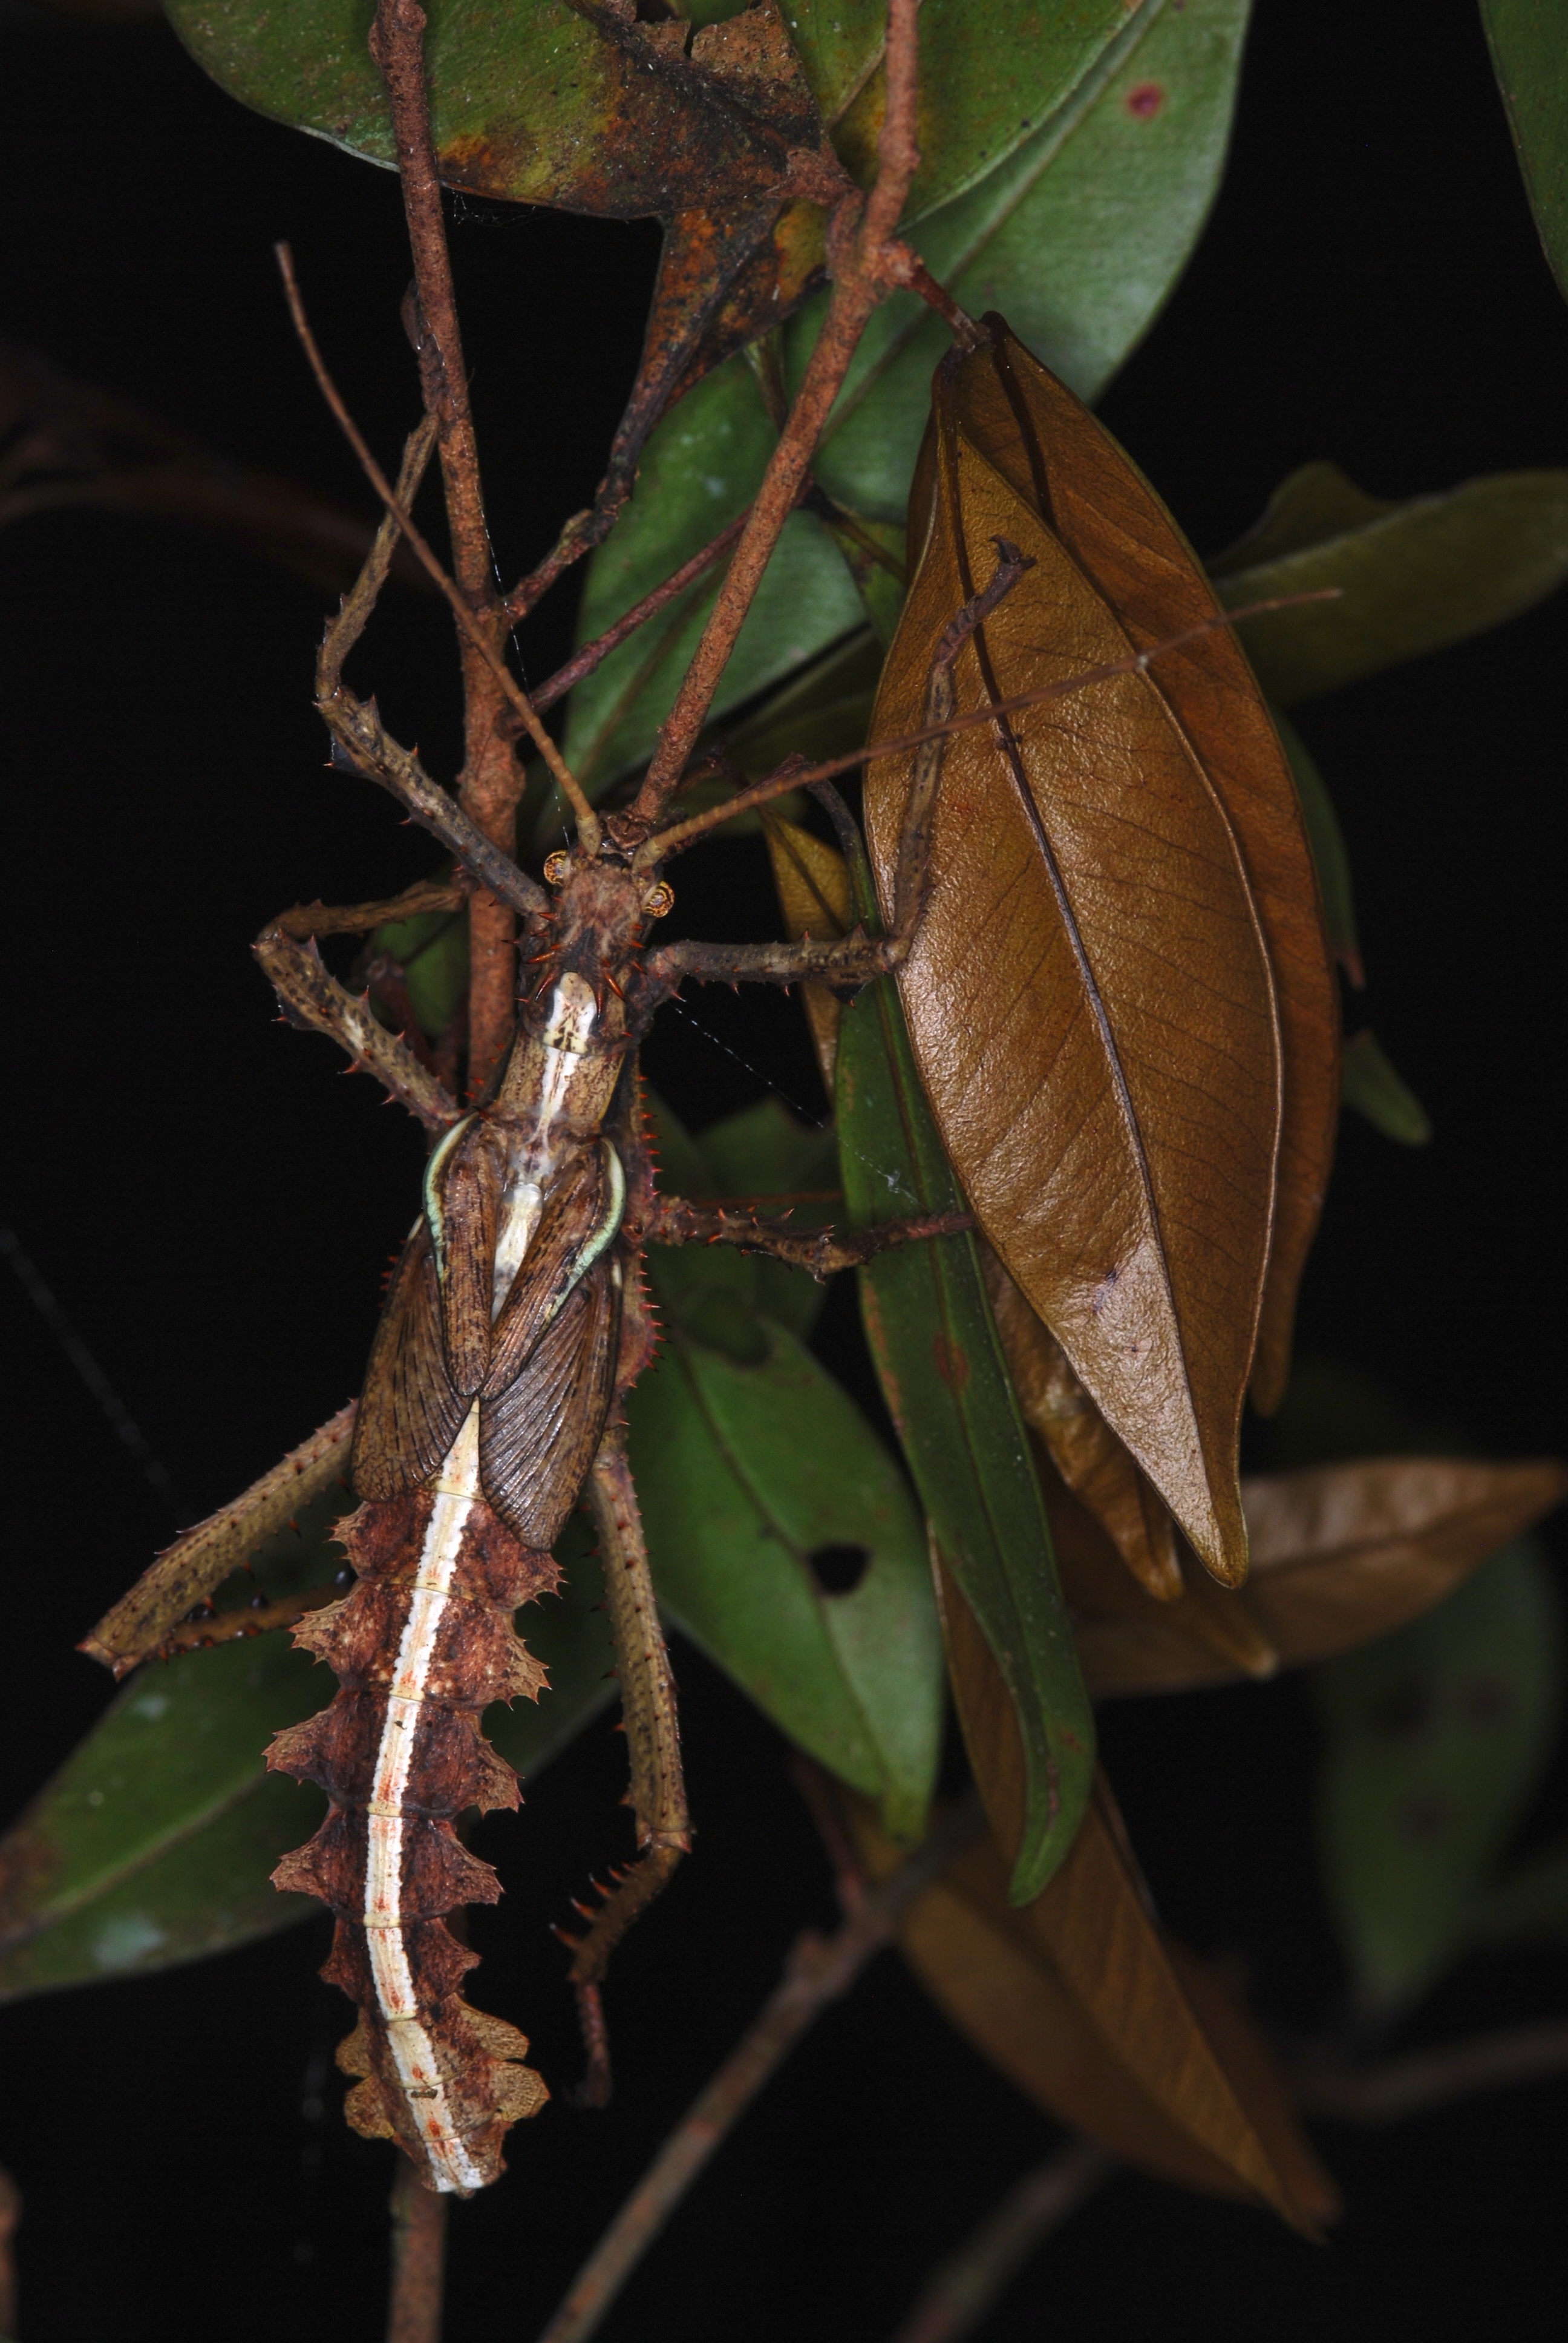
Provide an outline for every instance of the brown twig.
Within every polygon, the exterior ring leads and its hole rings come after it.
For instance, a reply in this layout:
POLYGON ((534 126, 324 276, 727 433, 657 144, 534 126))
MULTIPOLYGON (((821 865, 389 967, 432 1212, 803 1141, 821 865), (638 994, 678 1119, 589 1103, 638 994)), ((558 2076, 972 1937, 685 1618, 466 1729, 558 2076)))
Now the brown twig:
MULTIPOLYGON (((437 417, 456 581, 469 616, 462 621, 465 751, 459 793, 464 808, 493 843, 510 855, 516 849, 516 811, 524 781, 511 737, 497 722, 511 695, 503 653, 508 626, 496 582, 431 126, 424 54, 426 17, 417 0, 379 0, 368 43, 387 88, 415 276, 415 298, 405 312, 418 358, 427 410, 437 417)), ((470 1085, 476 1088, 508 1042, 515 1015, 515 920, 506 902, 480 890, 470 902, 470 1085)))
POLYGON ((539 2343, 583 2343, 595 2333, 628 2277, 719 2145, 790 2050, 826 2008, 848 1990, 869 1960, 890 1941, 903 1915, 982 1825, 978 1804, 968 1800, 933 1835, 830 1939, 803 1934, 791 1951, 782 1981, 753 2024, 671 2134, 576 2278, 566 2298, 539 2338, 539 2343))
POLYGON ((829 228, 829 264, 835 279, 829 307, 789 419, 777 443, 698 648, 665 725, 632 812, 646 822, 656 820, 677 785, 706 720, 717 687, 786 521, 795 507, 820 434, 872 311, 893 286, 905 280, 905 257, 893 235, 920 159, 916 137, 919 0, 889 0, 886 112, 879 138, 877 178, 868 196, 848 195, 835 209, 829 228))
POLYGON ((305 312, 289 246, 281 243, 275 247, 294 327, 323 396, 372 485, 448 605, 472 645, 491 669, 572 807, 584 840, 598 844, 598 818, 527 696, 505 665, 500 653, 487 640, 484 629, 391 486, 354 421, 326 366, 305 312))
POLYGON ((745 528, 749 508, 592 641, 581 648, 574 656, 534 690, 531 696, 535 709, 548 709, 594 670, 614 650, 730 550, 745 528))
POLYGON ((698 836, 793 789, 811 787, 879 758, 910 753, 931 739, 991 723, 997 717, 1074 695, 1121 676, 1144 671, 1155 659, 1172 653, 1211 632, 1271 610, 1339 598, 1342 589, 1329 587, 1299 595, 1275 598, 1215 615, 1145 649, 1066 679, 924 726, 920 730, 873 742, 810 768, 794 760, 716 807, 652 834, 635 858, 639 867, 649 867, 689 847, 698 836))
POLYGON ((391 2281, 386 2343, 440 2343, 447 2198, 422 2186, 411 2160, 399 2152, 391 2198, 391 2281))
POLYGON ((1555 2021, 1510 2029, 1399 2056, 1370 2069, 1357 2072, 1306 2068, 1296 2079, 1301 2105, 1312 2114, 1358 2124, 1375 2125, 1395 2122, 1478 2092, 1568 2073, 1568 2021, 1555 2021))
POLYGON ((892 2343, 956 2343, 974 2332, 1045 2239, 1066 2223, 1114 2171, 1114 2160, 1093 2142, 1075 2140, 1026 2176, 931 2274, 894 2338, 892 2343))

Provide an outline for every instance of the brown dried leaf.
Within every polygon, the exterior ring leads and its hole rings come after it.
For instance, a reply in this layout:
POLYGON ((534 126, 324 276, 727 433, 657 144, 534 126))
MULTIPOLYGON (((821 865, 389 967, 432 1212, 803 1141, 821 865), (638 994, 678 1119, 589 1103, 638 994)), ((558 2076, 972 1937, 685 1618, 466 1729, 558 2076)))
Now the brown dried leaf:
POLYGON ((1045 1449, 1058 1473, 1113 1542, 1129 1571, 1148 1594, 1162 1603, 1179 1599, 1184 1587, 1175 1530, 1168 1509, 1095 1408, 1061 1349, 989 1245, 979 1248, 988 1292, 1025 1421, 1045 1449))
MULTIPOLYGON (((1329 985, 1314 880, 1287 769, 1245 667, 1218 633, 1192 649, 1174 695, 1150 672, 1129 673, 950 739, 933 825, 930 903, 900 982, 918 1061, 943 1137, 984 1232, 1061 1346, 1108 1424, 1158 1490, 1206 1566, 1230 1584, 1245 1575, 1246 1543, 1237 1484, 1236 1443, 1270 1252, 1281 1110, 1281 1030, 1261 904, 1231 800, 1264 809, 1268 838, 1293 824, 1301 866, 1292 870, 1329 985)), ((1209 589, 1146 488, 1091 417, 1010 340, 1007 380, 997 374, 999 342, 940 369, 912 540, 924 548, 876 706, 875 734, 918 729, 932 648, 954 613, 993 574, 995 538, 1012 540, 1034 565, 960 656, 954 677, 960 712, 1101 667, 1189 623, 1209 589), (1040 514, 1049 505, 1088 536, 1082 471, 1119 527, 1102 568, 1111 594, 1040 514), (1047 444, 1026 407, 1022 429, 1004 393, 1020 383, 1050 419, 1047 444), (1055 494, 1058 468, 1078 483, 1055 494)), ((869 769, 867 823, 886 909, 911 760, 885 758, 869 769)))
MULTIPOLYGON (((1236 833, 1269 954, 1277 995, 1283 1088, 1274 1223, 1251 1381, 1254 1405, 1271 1413, 1284 1395, 1299 1278, 1322 1211, 1337 1132, 1340 1008, 1312 857, 1291 771, 1265 703, 1233 632, 1221 628, 1159 660, 1157 684, 1176 722, 1188 735, 1236 833)), ((1221 607, 1200 562, 1151 486, 1085 407, 992 317, 993 346, 968 358, 954 381, 963 427, 977 447, 1048 522, 1116 614, 1131 645, 1141 651, 1216 615, 1221 607)))
MULTIPOLYGON (((1253 1573, 1246 1587, 1233 1595, 1203 1589, 1210 1607, 1246 1623, 1288 1666, 1323 1659, 1405 1624, 1447 1595, 1474 1567, 1568 1496, 1568 1467, 1554 1459, 1498 1464, 1436 1457, 1392 1457, 1323 1466, 1248 1480, 1241 1489, 1252 1541, 1253 1573)), ((1188 1689, 1231 1680, 1247 1668, 1215 1649, 1209 1619, 1200 1622, 1184 1601, 1158 1606, 1101 1559, 1097 1572, 1085 1558, 1085 1540, 1063 1530, 1052 1503, 1052 1524, 1086 1680, 1097 1696, 1188 1689)))
MULTIPOLYGON (((1035 1902, 1018 1911, 1007 1904, 1008 1866, 992 1840, 971 1842, 911 1909, 900 1934, 904 1956, 955 2027, 1037 2106, 1139 2167, 1204 2193, 1260 2198, 1308 2235, 1336 2216, 1338 2196, 1296 2124, 1288 2085, 1251 2020, 1216 1974, 1161 1931, 1150 1908, 1104 1777, 1064 1866, 1035 1902)), ((857 1802, 852 1820, 864 1859, 878 1876, 894 1867, 898 1851, 876 1831, 870 1810, 857 1802)))

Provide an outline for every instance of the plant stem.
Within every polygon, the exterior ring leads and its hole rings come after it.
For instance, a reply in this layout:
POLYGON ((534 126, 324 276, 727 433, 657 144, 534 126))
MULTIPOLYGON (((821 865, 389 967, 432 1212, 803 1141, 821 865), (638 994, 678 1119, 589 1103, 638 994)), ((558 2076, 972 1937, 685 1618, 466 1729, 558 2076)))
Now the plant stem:
POLYGON ((390 2204, 391 2226, 391 2284, 386 2343, 440 2343, 447 2199, 423 2187, 411 2160, 399 2150, 390 2204))
POLYGON ((935 2268, 894 2338, 892 2343, 954 2343, 975 2331, 1046 2237, 1063 2226, 1114 2170, 1114 2160, 1093 2142, 1074 2140, 1019 2181, 955 2250, 935 2268))
POLYGON ((816 445, 869 317, 892 286, 907 281, 913 256, 893 238, 920 157, 916 138, 919 0, 889 0, 886 112, 879 140, 878 176, 869 196, 846 196, 829 223, 829 249, 835 282, 828 314, 786 426, 777 443, 699 646, 664 727, 633 812, 648 823, 656 820, 685 769, 769 560, 803 487, 816 445))
POLYGON ((1568 2022, 1554 2021, 1503 2031, 1399 2056, 1364 2071, 1303 2070, 1296 2080, 1301 2105, 1310 2113, 1352 2123, 1372 2125, 1394 2122, 1487 2089, 1552 2077, 1568 2071, 1568 2022))
MULTIPOLYGON (((499 655, 508 628, 496 585, 430 121, 424 58, 425 15, 417 0, 379 0, 368 43, 388 90, 417 287, 418 353, 427 408, 436 416, 457 586, 482 626, 488 649, 499 655)), ((497 726, 505 700, 493 665, 465 628, 460 643, 465 701, 465 760, 459 792, 464 808, 494 844, 515 854, 516 809, 523 781, 513 744, 497 726)), ((515 1017, 515 920, 510 908, 482 889, 470 900, 470 1087, 477 1090, 508 1042, 515 1017)))
POLYGON ((530 694, 536 709, 545 709, 553 705, 589 674, 616 649, 728 552, 739 538, 749 518, 749 508, 612 624, 605 632, 585 646, 530 694))
POLYGON ((829 1940, 804 1933, 790 1952, 782 1981, 740 2041, 672 2132, 584 2265, 538 2343, 583 2343, 595 2333, 626 2281, 717 2148, 782 2061, 828 2006, 847 1992, 869 1961, 890 1941, 904 1913, 982 1825, 978 1803, 970 1799, 879 1891, 875 1892, 829 1940))

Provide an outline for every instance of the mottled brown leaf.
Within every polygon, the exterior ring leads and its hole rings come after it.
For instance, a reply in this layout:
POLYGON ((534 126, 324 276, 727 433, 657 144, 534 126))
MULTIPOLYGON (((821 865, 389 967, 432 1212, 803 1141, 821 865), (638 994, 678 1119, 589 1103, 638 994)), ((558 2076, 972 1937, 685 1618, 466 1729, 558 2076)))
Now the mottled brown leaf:
MULTIPOLYGON (((1242 1493, 1252 1544, 1253 1572, 1246 1588, 1227 1596, 1213 1589, 1208 1609, 1231 1611, 1290 1666, 1323 1659, 1404 1624, 1449 1594, 1474 1567, 1568 1496, 1568 1467, 1554 1459, 1498 1464, 1438 1457, 1390 1457, 1316 1467, 1245 1481, 1242 1493)), ((1063 1532, 1052 1505, 1060 1566, 1075 1622, 1085 1679, 1097 1695, 1188 1689, 1227 1680, 1247 1671, 1244 1660, 1227 1660, 1184 1599, 1171 1605, 1155 1604, 1102 1562, 1097 1573, 1085 1557, 1086 1540, 1063 1532)))
MULTIPOLYGON (((1233 632, 1221 628, 1158 661, 1157 688, 1191 744, 1234 829, 1270 957, 1277 999, 1283 1075, 1277 1199, 1252 1381, 1254 1404, 1271 1413, 1284 1394, 1298 1284, 1322 1205, 1337 1131, 1340 1008, 1312 852, 1292 775, 1268 709, 1233 632)), ((964 427, 985 455, 1050 526, 1116 614, 1131 647, 1141 651, 1216 616, 1221 607, 1203 568, 1161 499, 1124 452, 1073 395, 992 317, 993 345, 967 359, 955 380, 964 427)))
MULTIPOLYGON (((900 1933, 900 1949, 956 2029, 1038 2106, 1134 2165, 1204 2193, 1260 2198, 1309 2235, 1337 2215, 1337 2192, 1297 2126, 1288 2084, 1250 2018, 1216 1974, 1163 1932, 1153 1916, 1104 1778, 1064 1866, 1034 1903, 1017 1910, 1007 1903, 1008 1867, 993 1841, 971 1842, 911 1909, 900 1933)), ((869 1807, 857 1805, 853 1820, 864 1858, 879 1875, 896 1863, 896 1850, 876 1833, 869 1807)))
MULTIPOLYGON (((916 1055, 943 1137, 985 1235, 1059 1342, 1103 1418, 1160 1493, 1206 1566, 1231 1584, 1246 1573, 1235 1450, 1270 1253, 1281 1115, 1281 1027, 1260 901, 1230 800, 1281 797, 1301 853, 1292 879, 1330 984, 1312 868, 1287 769, 1242 663, 1207 676, 1199 645, 1182 709, 1151 671, 1125 673, 950 739, 934 821, 930 903, 900 980, 916 1055)), ((1015 543, 1033 566, 960 654, 953 675, 960 713, 1126 659, 1131 649, 1179 629, 1208 589, 1166 522, 1169 546, 1155 539, 1153 499, 1091 418, 1014 346, 1005 385, 988 349, 940 369, 912 538, 922 553, 875 710, 876 734, 918 729, 932 649, 952 616, 993 573, 997 537, 1015 543), (1080 490, 1055 499, 1038 429, 998 420, 1024 373, 1053 422, 1050 467, 1084 467, 1124 526, 1104 564, 1113 598, 1040 515, 1046 504, 1083 518, 1080 490), (970 427, 970 410, 1012 478, 982 451, 970 427)), ((868 830, 887 908, 910 760, 889 758, 872 767, 867 788, 868 830)))

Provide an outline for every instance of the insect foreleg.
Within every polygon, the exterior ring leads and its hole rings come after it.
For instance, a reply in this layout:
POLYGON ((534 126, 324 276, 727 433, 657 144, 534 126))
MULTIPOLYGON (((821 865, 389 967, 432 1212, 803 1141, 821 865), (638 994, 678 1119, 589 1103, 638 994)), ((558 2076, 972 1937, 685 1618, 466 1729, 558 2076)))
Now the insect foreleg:
POLYGON ((639 1847, 638 1859, 618 1879, 575 1946, 571 1972, 588 2053, 588 2070, 578 2096, 582 2104, 603 2107, 610 2096, 611 2076, 599 1990, 610 1955, 630 1925, 664 1887, 692 1842, 681 1762, 675 1685, 658 1615, 638 1503, 627 1456, 624 1427, 606 1432, 584 1491, 599 1536, 608 1612, 615 1646, 631 1780, 630 1794, 639 1847))
POLYGON ((388 1093, 433 1132, 447 1131, 459 1117, 462 1110, 433 1073, 421 1064, 407 1045, 380 1024, 367 1001, 354 998, 327 970, 314 943, 303 944, 278 921, 263 931, 253 949, 289 1021, 335 1040, 354 1062, 381 1080, 388 1093))
MULTIPOLYGON (((328 627, 318 655, 317 675, 317 697, 330 697, 338 689, 344 662, 364 631, 384 585, 402 531, 391 514, 385 514, 357 582, 340 606, 338 615, 328 627)), ((417 496, 437 436, 437 418, 427 415, 408 437, 397 481, 397 498, 406 511, 417 496)))

